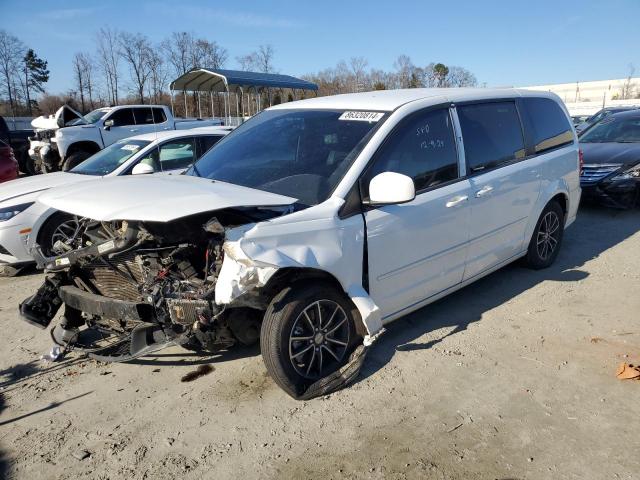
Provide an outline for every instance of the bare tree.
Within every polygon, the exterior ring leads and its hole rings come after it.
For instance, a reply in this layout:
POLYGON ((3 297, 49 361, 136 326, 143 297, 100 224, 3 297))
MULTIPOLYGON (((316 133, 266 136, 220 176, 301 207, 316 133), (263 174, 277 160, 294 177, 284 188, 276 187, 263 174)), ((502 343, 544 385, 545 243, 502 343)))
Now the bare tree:
POLYGON ((475 76, 468 70, 462 67, 456 66, 451 66, 450 65, 446 81, 448 87, 473 87, 477 86, 477 80, 475 76))
POLYGON ((258 50, 255 54, 256 61, 256 65, 259 71, 265 73, 274 73, 273 59, 275 52, 271 45, 261 45, 258 50))
POLYGON ((164 40, 161 44, 161 48, 168 62, 173 68, 175 75, 179 76, 194 68, 194 51, 195 41, 193 35, 187 32, 173 32, 169 38, 164 40))
POLYGON ((228 58, 228 53, 226 49, 220 46, 214 41, 209 41, 205 39, 197 39, 193 45, 192 54, 192 64, 197 67, 213 69, 219 69, 223 67, 228 58))
POLYGON ((633 94, 634 86, 632 83, 633 76, 635 73, 635 66, 631 62, 628 66, 628 70, 629 72, 627 78, 624 83, 622 88, 622 92, 621 99, 628 99, 633 98, 633 94))
POLYGON ((134 85, 134 89, 138 97, 141 104, 144 104, 145 90, 151 73, 150 62, 150 58, 152 54, 152 48, 148 38, 141 34, 134 34, 122 31, 119 35, 119 51, 122 58, 128 66, 130 75, 134 85))
POLYGON ((20 65, 25 52, 25 48, 22 42, 16 37, 10 34, 4 30, 0 30, 0 86, 8 96, 11 111, 13 116, 16 116, 17 96, 17 83, 20 80, 16 78, 20 71, 20 65))
POLYGON ((163 91, 167 82, 168 74, 165 63, 158 49, 151 49, 148 61, 150 71, 149 82, 149 96, 151 99, 152 103, 160 103, 163 91))
POLYGON ((236 61, 239 65, 240 70, 247 71, 256 70, 256 62, 255 53, 251 53, 243 56, 236 57, 236 61))
POLYGON ((412 73, 415 68, 409 56, 403 54, 398 57, 395 61, 393 65, 396 71, 396 88, 409 88, 410 86, 412 73))
POLYGON ((81 108, 83 113, 90 109, 94 109, 94 65, 93 60, 89 54, 85 52, 79 52, 74 55, 73 62, 73 68, 77 91, 80 96, 81 108))
POLYGON ((120 57, 118 51, 118 33, 114 30, 101 28, 97 34, 96 38, 98 59, 98 63, 105 77, 107 90, 107 96, 110 103, 114 104, 118 104, 119 82, 119 65, 120 57))
POLYGON ((368 65, 368 61, 363 57, 352 57, 349 62, 350 73, 353 75, 353 91, 357 92, 365 90, 368 82, 365 82, 366 74, 366 68, 368 65))

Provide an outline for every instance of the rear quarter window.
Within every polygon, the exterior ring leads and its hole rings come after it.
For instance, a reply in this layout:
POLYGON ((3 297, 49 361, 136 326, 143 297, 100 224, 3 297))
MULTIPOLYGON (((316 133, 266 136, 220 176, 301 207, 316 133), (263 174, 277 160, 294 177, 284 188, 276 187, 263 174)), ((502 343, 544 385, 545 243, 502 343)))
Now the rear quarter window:
POLYGON ((572 128, 566 116, 558 103, 548 98, 528 98, 526 97, 522 99, 525 112, 529 121, 533 145, 535 153, 538 154, 566 145, 572 144, 574 140, 572 128))

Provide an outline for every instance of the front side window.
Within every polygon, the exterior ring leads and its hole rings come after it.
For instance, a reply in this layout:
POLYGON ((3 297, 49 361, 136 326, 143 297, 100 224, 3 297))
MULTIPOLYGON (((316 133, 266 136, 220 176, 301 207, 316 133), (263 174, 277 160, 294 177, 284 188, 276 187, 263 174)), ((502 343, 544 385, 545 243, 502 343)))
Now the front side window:
POLYGON ((193 175, 217 180, 288 196, 295 198, 304 205, 315 205, 327 199, 349 168, 352 162, 367 142, 375 127, 385 120, 386 114, 373 112, 353 112, 341 110, 312 110, 308 109, 290 110, 277 109, 264 111, 243 124, 221 140, 199 160, 186 174, 193 175))
POLYGON ((114 127, 135 125, 134 117, 133 114, 132 109, 128 108, 124 108, 126 109, 121 109, 114 112, 107 120, 113 120, 113 125, 114 127))
MULTIPOLYGON (((419 112, 410 116, 401 123, 377 153, 373 164, 364 177, 363 188, 367 191, 370 180, 380 173, 389 171, 403 174, 413 178, 416 191, 421 191, 458 178, 458 160, 454 134, 448 109, 444 108, 425 112, 419 112)), ((366 191, 365 197, 369 195, 366 191)))
POLYGON ((205 153, 223 137, 222 135, 208 135, 206 136, 198 137, 200 142, 200 151, 199 156, 201 156, 205 153))
POLYGON ((493 168, 525 157, 525 150, 521 124, 514 101, 463 105, 457 107, 463 138, 467 169, 471 173, 493 168))
POLYGON ((187 168, 195 161, 194 139, 190 137, 167 142, 151 150, 140 162, 147 164, 153 167, 155 172, 168 171, 187 168))
POLYGON ((542 153, 549 150, 573 143, 573 135, 571 127, 567 118, 559 105, 553 100, 545 98, 524 97, 522 101, 531 126, 534 148, 535 153, 542 153))
POLYGON ((96 153, 72 169, 70 172, 87 175, 96 175, 100 176, 109 174, 126 162, 130 158, 148 145, 150 141, 134 140, 129 140, 125 139, 117 142, 96 153))

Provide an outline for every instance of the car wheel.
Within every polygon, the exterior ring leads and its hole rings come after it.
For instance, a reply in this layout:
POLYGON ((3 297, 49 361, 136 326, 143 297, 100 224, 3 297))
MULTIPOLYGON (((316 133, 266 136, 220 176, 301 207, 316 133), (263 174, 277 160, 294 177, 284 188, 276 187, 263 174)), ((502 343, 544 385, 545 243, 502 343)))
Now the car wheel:
POLYGON ((83 151, 79 151, 68 156, 64 163, 62 170, 64 171, 68 171, 72 169, 81 163, 93 154, 83 151))
POLYGON ((549 267, 555 260, 558 254, 562 241, 564 230, 564 213, 562 207, 555 201, 551 201, 545 208, 541 214, 529 244, 526 260, 527 266, 534 269, 541 269, 549 267))
POLYGON ((274 297, 266 311, 261 329, 260 342, 262 356, 267 370, 276 383, 291 396, 295 398, 305 392, 310 385, 334 372, 346 363, 357 338, 354 319, 353 305, 344 295, 328 284, 315 284, 293 285, 286 288, 274 297))
POLYGON ((75 235, 78 225, 78 221, 77 217, 59 212, 52 216, 43 227, 39 236, 39 243, 43 254, 49 257, 56 256, 64 253, 64 250, 56 247, 57 241, 69 242, 75 235))

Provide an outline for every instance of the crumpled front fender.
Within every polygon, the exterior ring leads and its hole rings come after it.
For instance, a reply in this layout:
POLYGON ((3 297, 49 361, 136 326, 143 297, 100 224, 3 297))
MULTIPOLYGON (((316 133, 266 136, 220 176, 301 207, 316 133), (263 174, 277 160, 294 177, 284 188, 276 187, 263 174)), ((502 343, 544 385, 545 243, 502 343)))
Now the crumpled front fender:
POLYGON ((215 289, 215 302, 220 305, 229 304, 242 295, 265 286, 273 275, 281 268, 310 268, 325 271, 337 279, 358 310, 368 334, 364 342, 369 345, 382 330, 381 311, 362 286, 364 235, 363 217, 356 215, 342 220, 335 214, 343 200, 332 198, 323 204, 306 210, 268 221, 227 230, 224 248, 225 256, 215 289))

